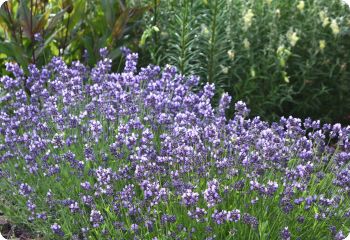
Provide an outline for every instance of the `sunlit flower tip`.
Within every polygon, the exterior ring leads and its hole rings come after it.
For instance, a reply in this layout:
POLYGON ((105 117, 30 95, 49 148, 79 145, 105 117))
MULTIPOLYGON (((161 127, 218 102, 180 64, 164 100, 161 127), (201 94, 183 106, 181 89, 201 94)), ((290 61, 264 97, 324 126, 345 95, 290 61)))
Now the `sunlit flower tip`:
POLYGON ((232 50, 228 50, 228 52, 227 53, 230 60, 233 60, 235 56, 235 52, 232 50))
POLYGON ((325 48, 326 46, 326 41, 324 40, 320 40, 319 43, 319 47, 322 52, 325 48))
POLYGON ((253 11, 250 9, 248 9, 248 10, 243 17, 244 25, 244 29, 246 30, 251 26, 254 15, 253 11))
POLYGON ((331 29, 334 36, 337 36, 339 34, 340 30, 336 20, 334 19, 332 19, 330 26, 331 29))
POLYGON ((297 33, 291 30, 290 29, 287 33, 287 38, 289 42, 291 45, 292 46, 294 47, 300 38, 297 35, 297 33))
POLYGON ((275 12, 276 16, 279 18, 281 15, 280 9, 276 9, 275 12))
POLYGON ((272 2, 272 0, 265 0, 266 4, 270 5, 272 2))
POLYGON ((245 49, 249 49, 250 47, 250 43, 248 39, 246 37, 243 41, 243 45, 245 49))
POLYGON ((151 28, 156 32, 159 32, 160 30, 156 25, 151 28))
POLYGON ((297 9, 302 12, 304 11, 305 3, 304 1, 299 1, 298 6, 297 4, 297 9))
POLYGON ((202 24, 201 27, 201 31, 202 35, 207 36, 210 34, 208 27, 204 24, 202 24))

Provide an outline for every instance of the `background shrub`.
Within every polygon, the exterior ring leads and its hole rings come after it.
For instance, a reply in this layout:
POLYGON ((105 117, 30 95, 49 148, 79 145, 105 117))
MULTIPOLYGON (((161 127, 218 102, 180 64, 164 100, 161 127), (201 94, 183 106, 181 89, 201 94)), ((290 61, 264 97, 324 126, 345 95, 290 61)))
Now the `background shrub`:
MULTIPOLYGON (((121 58, 119 46, 128 46, 136 51, 138 46, 138 42, 143 32, 144 27, 143 14, 151 9, 153 5, 134 1, 101 0, 78 0, 74 1, 70 0, 26 0, 16 1, 10 0, 1 7, 0 12, 0 62, 3 66, 3 61, 17 61, 26 71, 28 64, 33 63, 39 66, 43 65, 54 56, 61 56, 65 61, 80 60, 87 63, 91 66, 95 64, 99 56, 99 49, 107 46, 110 51, 108 57, 114 60, 121 58)), ((5 73, 4 68, 1 68, 1 72, 5 73)))
POLYGON ((350 98, 349 94, 350 80, 349 68, 350 58, 350 9, 340 1, 309 0, 305 1, 255 0, 242 1, 222 0, 204 1, 183 0, 179 1, 161 1, 156 10, 148 18, 148 25, 156 25, 160 30, 148 44, 152 52, 153 60, 160 64, 170 63, 178 67, 182 73, 199 75, 203 82, 215 82, 219 87, 219 91, 226 90, 237 100, 245 100, 252 109, 253 114, 271 120, 282 115, 309 116, 328 121, 349 122, 350 98))

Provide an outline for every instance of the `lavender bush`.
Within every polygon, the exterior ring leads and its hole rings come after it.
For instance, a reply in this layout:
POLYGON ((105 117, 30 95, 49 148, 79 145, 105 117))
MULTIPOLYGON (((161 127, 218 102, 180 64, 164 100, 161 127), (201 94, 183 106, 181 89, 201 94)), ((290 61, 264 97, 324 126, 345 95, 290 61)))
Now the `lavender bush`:
POLYGON ((28 78, 17 64, 9 63, 6 68, 12 75, 1 77, 0 144, 0 174, 1 210, 15 222, 24 224, 49 239, 341 239, 349 232, 350 220, 350 145, 349 141, 350 127, 343 127, 339 124, 321 126, 320 121, 304 120, 289 117, 270 124, 257 118, 248 119, 249 110, 243 102, 236 102, 234 119, 226 119, 225 112, 230 104, 231 97, 226 94, 222 95, 218 108, 213 108, 211 102, 214 92, 214 84, 207 84, 202 91, 192 91, 199 81, 198 77, 177 75, 175 67, 167 66, 162 70, 156 66, 149 66, 137 72, 137 54, 127 52, 124 73, 110 73, 111 63, 103 49, 102 58, 92 70, 77 62, 68 67, 60 58, 55 58, 46 66, 40 69, 31 64, 28 78))

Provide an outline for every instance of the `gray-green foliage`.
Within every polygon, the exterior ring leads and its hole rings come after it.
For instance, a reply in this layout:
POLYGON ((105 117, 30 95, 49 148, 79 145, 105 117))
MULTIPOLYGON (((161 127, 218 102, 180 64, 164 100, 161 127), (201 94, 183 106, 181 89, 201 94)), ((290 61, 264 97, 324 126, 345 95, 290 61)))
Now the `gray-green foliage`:
POLYGON ((149 19, 148 24, 160 28, 147 43, 154 59, 158 64, 169 63, 177 66, 182 73, 199 75, 203 82, 215 82, 220 91, 226 90, 237 100, 243 99, 251 106, 253 114, 269 119, 275 119, 277 115, 294 115, 302 117, 309 116, 329 121, 347 122, 346 117, 350 111, 350 69, 350 9, 338 0, 327 1, 321 0, 295 1, 267 0, 214 0, 208 1, 182 0, 180 1, 161 1, 149 19))

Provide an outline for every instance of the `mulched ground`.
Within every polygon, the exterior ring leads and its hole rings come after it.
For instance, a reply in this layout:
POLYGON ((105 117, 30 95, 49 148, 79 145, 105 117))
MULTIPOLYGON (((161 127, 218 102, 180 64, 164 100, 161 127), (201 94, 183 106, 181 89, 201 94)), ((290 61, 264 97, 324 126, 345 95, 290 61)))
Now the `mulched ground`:
POLYGON ((44 239, 37 236, 36 236, 29 231, 25 229, 12 224, 8 220, 1 212, 0 215, 0 232, 2 236, 6 239, 11 240, 41 240, 44 239))

